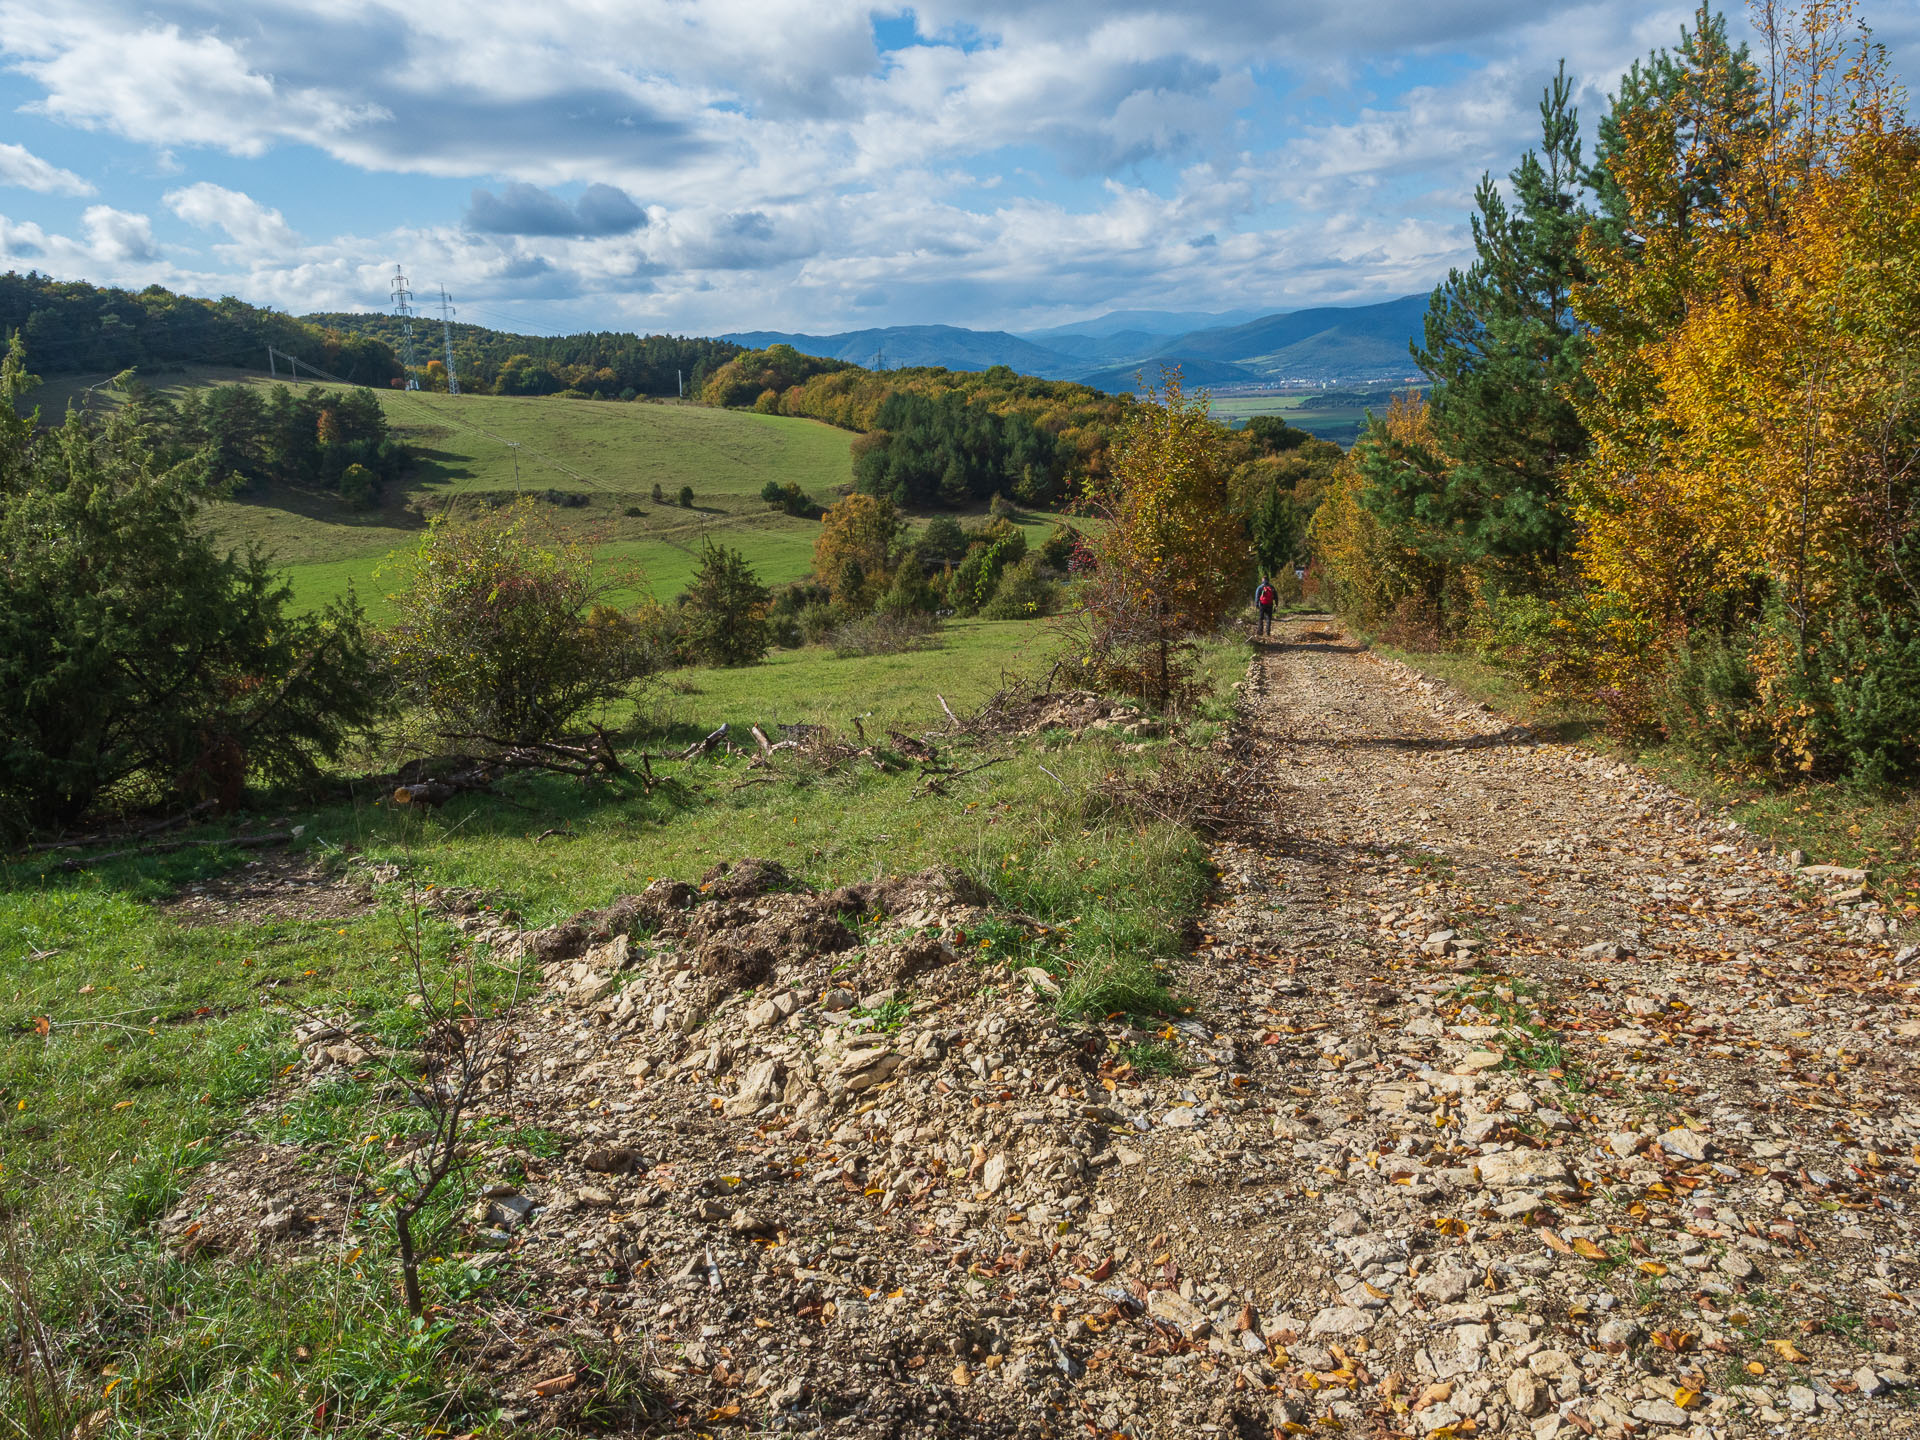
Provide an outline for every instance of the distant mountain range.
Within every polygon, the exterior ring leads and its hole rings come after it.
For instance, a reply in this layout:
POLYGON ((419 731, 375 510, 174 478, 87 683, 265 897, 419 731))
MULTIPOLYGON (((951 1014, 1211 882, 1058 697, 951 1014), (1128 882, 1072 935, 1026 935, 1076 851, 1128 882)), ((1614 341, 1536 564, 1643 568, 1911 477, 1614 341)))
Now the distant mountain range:
POLYGON ((1393 381, 1414 373, 1407 342, 1420 335, 1429 297, 1421 293, 1370 306, 1321 308, 1273 314, 1119 311, 1092 320, 1025 334, 944 326, 896 326, 825 335, 761 331, 729 333, 723 339, 756 349, 783 342, 804 353, 875 367, 943 366, 954 370, 982 370, 998 364, 1044 378, 1073 380, 1113 392, 1133 390, 1141 373, 1157 382, 1162 368, 1178 365, 1188 385, 1318 384, 1393 381))
POLYGON ((1025 332, 1027 338, 1042 344, 1067 336, 1104 337, 1129 332, 1137 332, 1153 335, 1179 335, 1197 330, 1233 325, 1257 318, 1264 313, 1256 308, 1230 312, 1204 312, 1141 310, 1113 311, 1094 319, 1038 331, 1025 332))
POLYGON ((898 326, 822 335, 761 331, 730 333, 719 338, 757 350, 785 342, 804 354, 847 361, 871 368, 895 368, 942 365, 950 369, 976 371, 1001 363, 1023 373, 1059 379, 1062 364, 1073 365, 1057 352, 1001 331, 984 332, 944 325, 898 326))

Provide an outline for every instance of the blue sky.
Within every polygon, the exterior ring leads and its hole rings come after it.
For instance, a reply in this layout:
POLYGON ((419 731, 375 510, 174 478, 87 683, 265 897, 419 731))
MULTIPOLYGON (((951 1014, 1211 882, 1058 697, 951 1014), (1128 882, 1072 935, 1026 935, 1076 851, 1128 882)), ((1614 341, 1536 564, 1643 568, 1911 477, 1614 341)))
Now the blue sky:
MULTIPOLYGON (((837 329, 906 322, 1032 329, 1117 308, 1276 309, 1377 300, 1429 287, 1467 252, 1466 207, 1481 171, 1506 172, 1532 136, 1540 87, 1564 55, 1590 126, 1628 61, 1676 38, 1692 7, 1635 0, 1300 0, 927 3, 911 9, 802 0, 545 0, 536 4, 373 0, 0 0, 0 267, 238 297, 291 310, 383 308, 394 265, 405 266, 422 296, 444 283, 465 319, 528 328, 837 329)), ((1868 0, 1862 10, 1903 75, 1920 69, 1920 3, 1868 0)))

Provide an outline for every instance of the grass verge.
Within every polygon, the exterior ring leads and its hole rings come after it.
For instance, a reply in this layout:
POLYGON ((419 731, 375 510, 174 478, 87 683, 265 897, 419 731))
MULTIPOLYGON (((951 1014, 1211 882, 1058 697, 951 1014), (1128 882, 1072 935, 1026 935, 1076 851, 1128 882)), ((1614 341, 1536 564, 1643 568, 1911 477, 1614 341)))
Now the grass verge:
POLYGON ((1842 781, 1806 781, 1790 784, 1768 783, 1712 772, 1672 745, 1646 746, 1626 743, 1606 732, 1600 711, 1559 705, 1528 692, 1512 675, 1471 655, 1454 652, 1406 651, 1375 643, 1374 650, 1444 682, 1559 743, 1576 743, 1637 765, 1677 791, 1725 815, 1783 851, 1801 849, 1811 861, 1868 868, 1875 898, 1909 916, 1920 915, 1920 797, 1913 790, 1879 791, 1842 781))
MULTIPOLYGON (((406 884, 474 887, 539 926, 666 876, 697 881, 717 860, 767 856, 822 888, 941 864, 962 870, 992 893, 1005 915, 973 937, 980 963, 1045 970, 1068 1014, 1148 1013, 1175 1004, 1162 969, 1210 883, 1204 844, 1196 834, 1107 803, 1109 779, 1159 765, 1171 747, 1208 743, 1231 714, 1227 690, 1246 668, 1245 642, 1220 642, 1201 655, 1212 698, 1171 737, 1141 742, 1115 732, 954 743, 959 767, 998 755, 1000 762, 926 795, 914 766, 749 764, 753 750, 679 768, 649 795, 530 775, 425 814, 368 797, 317 805, 290 798, 187 834, 215 843, 70 870, 48 853, 0 858, 0 1217, 11 1262, 0 1273, 24 1297, 13 1336, 40 1328, 44 1366, 0 1372, 0 1435, 115 1437, 499 1432, 498 1404, 468 1368, 503 1298, 470 1256, 434 1249, 424 1275, 429 1314, 417 1324, 400 1307, 390 1236, 377 1225, 358 1226, 305 1262, 181 1256, 157 1228, 201 1168, 292 1146, 303 1164, 379 1183, 396 1101, 379 1082, 300 1087, 291 1027, 303 1013, 351 1014, 374 1035, 403 1035, 416 1024, 401 928, 412 923, 406 884), (283 850, 241 849, 218 841, 275 822, 304 831, 283 850)), ((806 722, 849 733, 856 718, 885 757, 890 727, 918 735, 945 727, 935 692, 962 711, 985 699, 1008 671, 1045 672, 1043 628, 1015 622, 950 625, 938 650, 838 661, 804 650, 746 670, 677 672, 630 741, 659 751, 719 724, 806 722)), ((538 1156, 553 1137, 482 1128, 477 1143, 538 1156)), ((456 935, 430 915, 421 924, 428 955, 444 964, 456 935)), ((462 1197, 448 1193, 445 1235, 462 1197)))

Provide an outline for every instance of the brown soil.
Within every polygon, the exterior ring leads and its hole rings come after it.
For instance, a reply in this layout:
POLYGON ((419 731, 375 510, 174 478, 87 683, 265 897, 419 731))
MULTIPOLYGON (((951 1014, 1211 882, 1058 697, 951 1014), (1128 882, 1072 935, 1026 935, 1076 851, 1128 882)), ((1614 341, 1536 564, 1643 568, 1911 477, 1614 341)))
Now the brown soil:
POLYGON ((181 925, 250 925, 282 920, 329 920, 359 916, 375 903, 375 887, 364 880, 344 880, 308 855, 293 853, 268 853, 214 879, 189 885, 160 907, 181 925))

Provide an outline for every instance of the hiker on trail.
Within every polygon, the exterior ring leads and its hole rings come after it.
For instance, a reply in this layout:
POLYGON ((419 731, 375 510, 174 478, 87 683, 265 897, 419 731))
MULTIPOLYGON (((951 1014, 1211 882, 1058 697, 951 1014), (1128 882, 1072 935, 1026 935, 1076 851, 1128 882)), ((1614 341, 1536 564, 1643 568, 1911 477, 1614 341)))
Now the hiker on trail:
POLYGON ((1269 579, 1263 577, 1256 591, 1254 598, 1259 614, 1259 634, 1266 635, 1271 634, 1273 610, 1277 599, 1277 592, 1269 579))

